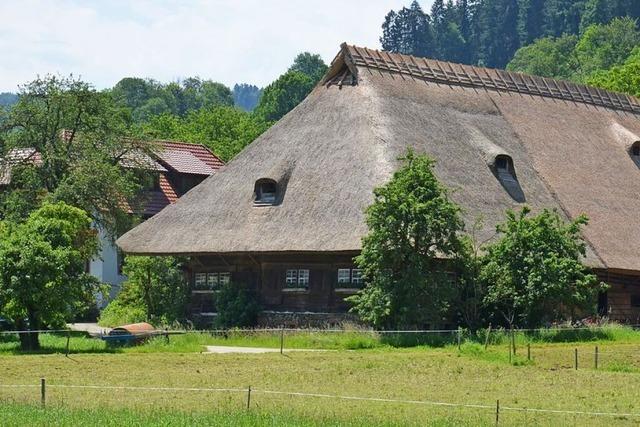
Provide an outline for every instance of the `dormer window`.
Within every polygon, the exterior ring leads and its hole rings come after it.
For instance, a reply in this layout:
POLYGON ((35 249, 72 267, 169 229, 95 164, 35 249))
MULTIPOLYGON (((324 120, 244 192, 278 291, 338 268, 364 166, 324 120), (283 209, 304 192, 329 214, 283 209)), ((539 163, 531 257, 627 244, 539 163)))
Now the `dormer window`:
POLYGON ((508 180, 515 181, 515 175, 514 170, 513 163, 512 159, 508 156, 504 155, 500 155, 496 157, 495 164, 496 172, 500 180, 508 180))
POLYGON ((261 179, 256 181, 255 188, 255 196, 254 203, 257 205, 275 205, 277 198, 277 184, 274 180, 270 179, 261 179))
POLYGON ((494 174, 507 192, 515 201, 522 203, 526 201, 524 194, 517 179, 512 158, 507 155, 503 154, 496 156, 494 163, 494 174))
POLYGON ((640 141, 635 141, 632 145, 630 149, 630 155, 632 159, 639 168, 640 166, 640 141))

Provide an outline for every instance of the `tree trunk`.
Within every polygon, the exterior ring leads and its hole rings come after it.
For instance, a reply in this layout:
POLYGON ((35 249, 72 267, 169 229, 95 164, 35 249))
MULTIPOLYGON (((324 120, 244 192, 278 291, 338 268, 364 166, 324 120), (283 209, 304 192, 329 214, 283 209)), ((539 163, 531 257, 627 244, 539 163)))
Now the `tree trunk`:
MULTIPOLYGON (((31 332, 27 333, 19 333, 20 347, 22 351, 36 351, 40 350, 39 336, 38 332, 31 332)), ((39 327, 39 323, 36 317, 30 312, 29 319, 29 325, 28 329, 25 321, 19 320, 15 321, 15 324, 18 330, 22 331, 27 330, 37 330, 39 327)))

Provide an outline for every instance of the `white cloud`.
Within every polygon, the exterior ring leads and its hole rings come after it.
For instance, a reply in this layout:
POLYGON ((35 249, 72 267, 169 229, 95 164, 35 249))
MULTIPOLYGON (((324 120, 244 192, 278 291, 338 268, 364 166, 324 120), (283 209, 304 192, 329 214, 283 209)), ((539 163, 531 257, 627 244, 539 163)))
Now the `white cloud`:
MULTIPOLYGON (((109 87, 125 76, 151 77, 163 82, 196 75, 232 85, 238 81, 264 86, 285 71, 297 53, 307 51, 320 53, 327 63, 333 59, 343 41, 375 48, 379 47, 380 26, 387 11, 408 5, 409 0, 369 0, 365 1, 325 0, 208 0, 90 0, 3 0, 0 4, 0 16, 3 24, 0 30, 0 91, 15 91, 17 85, 32 80, 38 74, 55 73, 80 75, 100 88, 109 87)), ((432 1, 421 1, 425 10, 432 1)))

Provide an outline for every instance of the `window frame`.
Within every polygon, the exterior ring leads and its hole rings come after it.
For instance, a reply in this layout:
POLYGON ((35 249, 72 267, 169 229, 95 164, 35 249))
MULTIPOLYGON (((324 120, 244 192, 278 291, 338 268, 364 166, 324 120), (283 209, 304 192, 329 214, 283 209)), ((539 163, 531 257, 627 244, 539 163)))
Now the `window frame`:
POLYGON ((362 272, 364 270, 357 268, 351 270, 351 286, 358 289, 362 288, 364 285, 364 278, 362 272), (358 277, 356 279, 355 275, 356 271, 358 273, 358 277))
POLYGON ((351 285, 351 269, 349 268, 338 268, 337 271, 337 284, 340 285, 351 285), (346 272, 346 281, 344 275, 346 272), (341 272, 343 276, 342 278, 341 276, 341 272))
POLYGON ((256 181, 254 189, 254 203, 258 205, 275 205, 278 199, 278 184, 275 180, 266 178, 262 178, 256 181), (272 191, 264 191, 266 186, 270 186, 269 190, 274 190, 272 191))
POLYGON ((284 290, 308 290, 310 282, 310 269, 297 268, 295 269, 286 269, 285 275, 284 290))
POLYGON ((206 290, 207 284, 208 276, 206 272, 196 272, 195 274, 194 272, 194 277, 193 288, 196 290, 206 290))

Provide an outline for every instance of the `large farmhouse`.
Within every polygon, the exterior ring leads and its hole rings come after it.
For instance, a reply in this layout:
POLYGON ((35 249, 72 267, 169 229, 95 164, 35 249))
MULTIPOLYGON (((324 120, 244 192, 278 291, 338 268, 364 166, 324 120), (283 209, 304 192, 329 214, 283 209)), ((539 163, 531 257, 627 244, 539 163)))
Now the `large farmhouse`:
POLYGON ((616 320, 635 322, 640 315, 640 227, 637 222, 640 205, 640 101, 627 96, 575 84, 343 45, 323 80, 304 101, 223 168, 174 204, 120 238, 117 242, 126 253, 192 255, 193 262, 189 273, 197 296, 193 314, 215 313, 215 288, 227 280, 247 283, 257 290, 264 308, 273 313, 294 312, 320 317, 347 311, 343 298, 362 286, 362 279, 352 260, 361 247, 361 239, 367 231, 363 212, 373 199, 372 190, 388 180, 408 147, 437 159, 436 174, 453 191, 452 198, 463 207, 468 227, 482 220, 478 240, 491 239, 506 210, 527 204, 535 210, 553 207, 570 219, 585 212, 591 221, 584 231, 589 250, 585 262, 612 288, 600 297, 599 310, 616 320))
MULTIPOLYGON (((175 141, 158 140, 152 142, 153 149, 150 156, 140 151, 131 152, 120 161, 121 167, 132 168, 144 168, 149 178, 148 185, 140 194, 140 203, 136 206, 125 206, 128 213, 137 215, 145 220, 160 212, 163 208, 173 203, 185 193, 224 166, 223 162, 204 145, 175 141)), ((100 251, 97 257, 88 263, 88 271, 102 282, 110 285, 109 298, 113 298, 119 292, 121 283, 126 279, 122 271, 122 257, 116 247, 112 238, 103 230, 98 230, 101 244, 100 251)), ((42 164, 41 154, 32 148, 11 149, 4 159, 0 159, 0 192, 11 184, 12 173, 15 166, 26 164, 38 166, 42 164)), ((109 301, 100 299, 97 304, 104 306, 109 301)))

